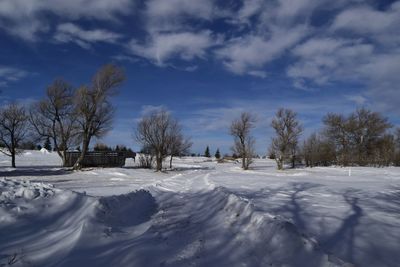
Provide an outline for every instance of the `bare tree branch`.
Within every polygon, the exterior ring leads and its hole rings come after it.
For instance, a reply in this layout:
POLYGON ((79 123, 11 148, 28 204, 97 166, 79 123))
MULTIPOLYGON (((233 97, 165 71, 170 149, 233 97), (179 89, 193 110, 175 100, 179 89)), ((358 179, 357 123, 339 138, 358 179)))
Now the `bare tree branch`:
POLYGON ((282 108, 277 111, 275 118, 272 121, 271 126, 274 128, 276 136, 272 139, 271 149, 274 153, 277 164, 278 169, 282 171, 283 167, 284 161, 290 157, 292 162, 292 168, 295 165, 296 153, 298 146, 298 140, 303 130, 302 127, 297 119, 297 114, 293 111, 289 109, 284 109, 282 108))
POLYGON ((11 157, 12 161, 11 163, 12 167, 16 168, 15 159, 16 155, 19 151, 18 152, 18 147, 27 135, 28 133, 28 117, 25 109, 23 106, 13 103, 2 108, 0 112, 0 139, 1 143, 5 146, 5 149, 1 149, 0 152, 6 155, 11 157))
POLYGON ((73 100, 74 92, 71 86, 61 79, 56 79, 47 89, 46 94, 46 98, 32 105, 29 114, 29 118, 30 122, 40 139, 50 138, 52 140, 55 149, 63 161, 63 165, 65 165, 65 154, 69 147, 76 146, 79 142, 78 133, 77 114, 75 113, 73 100))
POLYGON ((76 169, 80 169, 84 156, 88 150, 90 142, 93 137, 102 137, 111 129, 114 112, 114 108, 110 102, 110 97, 116 94, 117 88, 124 81, 125 77, 123 70, 114 65, 110 64, 102 67, 93 77, 91 87, 83 86, 78 89, 75 95, 75 100, 77 119, 79 126, 79 132, 82 142, 82 147, 81 154, 73 168, 76 169))
POLYGON ((255 142, 254 138, 250 134, 250 132, 255 126, 256 119, 254 115, 246 112, 243 112, 240 117, 232 122, 230 129, 230 133, 234 138, 234 144, 233 148, 234 153, 238 154, 242 159, 242 168, 247 170, 252 162, 255 153, 254 148, 255 142))

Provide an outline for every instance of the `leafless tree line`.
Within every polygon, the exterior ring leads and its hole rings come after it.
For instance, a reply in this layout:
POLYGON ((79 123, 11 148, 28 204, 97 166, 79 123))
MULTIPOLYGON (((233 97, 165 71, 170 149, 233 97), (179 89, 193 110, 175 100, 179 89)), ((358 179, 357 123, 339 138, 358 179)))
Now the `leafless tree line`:
POLYGON ((189 153, 189 150, 192 145, 190 138, 188 138, 183 135, 182 128, 178 121, 174 118, 171 115, 167 110, 163 109, 157 110, 144 115, 140 120, 137 126, 135 134, 136 139, 143 147, 141 155, 139 157, 139 164, 143 167, 151 168, 155 162, 155 169, 160 172, 163 168, 163 162, 169 155, 170 161, 170 168, 172 168, 172 161, 174 156, 180 156, 189 153))
POLYGON ((45 97, 28 108, 16 103, 9 104, 1 109, 0 114, 0 140, 4 148, 0 151, 12 158, 12 166, 15 167, 15 156, 18 152, 19 145, 28 134, 32 136, 36 140, 51 139, 54 149, 62 159, 64 166, 66 151, 80 144, 82 148, 80 157, 74 165, 74 169, 80 169, 83 158, 88 149, 92 138, 98 138, 104 136, 111 128, 114 112, 114 108, 109 99, 116 93, 116 89, 125 79, 123 70, 115 65, 109 64, 102 67, 97 71, 89 85, 83 85, 76 89, 62 79, 57 79, 47 88, 45 97))
MULTIPOLYGON (((90 85, 84 85, 76 89, 62 79, 57 79, 47 88, 45 98, 35 103, 29 108, 15 103, 3 107, 0 113, 0 141, 4 148, 0 151, 12 158, 12 166, 15 167, 15 157, 18 153, 22 141, 29 135, 36 141, 41 140, 50 140, 55 150, 61 158, 64 166, 66 164, 66 152, 80 144, 81 153, 73 169, 79 169, 86 153, 93 138, 99 138, 105 135, 111 128, 115 109, 109 100, 116 93, 116 89, 124 81, 124 74, 121 69, 113 65, 105 65, 96 72, 90 85)), ((135 139, 143 145, 143 152, 139 159, 139 163, 144 166, 153 167, 154 162, 157 171, 161 171, 163 167, 163 161, 169 156, 169 164, 171 169, 173 157, 187 154, 192 144, 191 140, 183 135, 182 128, 176 119, 166 110, 158 110, 144 116, 138 124, 135 139)))
MULTIPOLYGON (((400 166, 400 128, 392 130, 393 126, 382 114, 361 108, 348 115, 329 113, 323 119, 323 129, 319 132, 313 133, 301 143, 300 140, 303 129, 296 112, 289 109, 280 108, 276 113, 271 123, 274 133, 269 150, 270 157, 276 160, 278 170, 284 169, 284 164, 290 164, 293 169, 297 163, 304 164, 309 167, 334 165, 345 166, 388 166, 392 165, 400 166)), ((240 117, 232 122, 230 132, 234 139, 234 145, 232 149, 242 160, 242 168, 246 170, 252 162, 252 158, 256 155, 254 147, 255 141, 250 132, 255 126, 255 116, 244 111, 240 117)))
POLYGON ((320 133, 315 133, 305 140, 303 147, 303 153, 306 165, 311 167, 323 165, 358 166, 379 166, 400 165, 400 129, 391 132, 393 125, 387 121, 389 120, 378 112, 374 112, 361 107, 347 116, 340 114, 336 114, 330 113, 323 118, 324 127, 320 133))
MULTIPOLYGON (((73 169, 81 169, 84 156, 87 152, 92 139, 104 136, 111 128, 115 109, 110 101, 125 78, 122 69, 110 64, 104 66, 97 71, 89 85, 83 85, 76 89, 62 79, 55 80, 47 89, 45 97, 28 108, 15 103, 10 104, 0 109, 0 132, 1 152, 11 157, 11 165, 15 167, 15 158, 23 141, 33 134, 35 140, 50 140, 65 166, 66 152, 78 145, 82 148, 80 156, 75 164, 73 169)), ((303 129, 295 111, 281 108, 276 113, 270 124, 275 133, 269 148, 270 157, 275 159, 279 170, 283 169, 285 164, 289 164, 294 168, 297 163, 303 163, 308 167, 334 165, 347 166, 351 165, 366 166, 386 166, 393 165, 400 166, 400 129, 392 130, 393 126, 382 114, 362 108, 348 115, 329 113, 323 119, 323 129, 310 135, 301 145, 300 140, 303 129)), ((137 124, 135 138, 142 146, 142 152, 138 159, 141 166, 150 168, 154 167, 158 171, 163 170, 163 163, 169 156, 169 167, 172 168, 173 157, 188 154, 192 143, 190 139, 184 136, 180 123, 167 110, 161 109, 144 115, 137 124)), ((238 118, 232 121, 229 131, 234 140, 232 151, 241 158, 243 169, 248 170, 255 156, 255 139, 252 134, 257 122, 255 115, 244 111, 238 118)))
MULTIPOLYGON (((299 148, 298 144, 300 135, 302 132, 302 127, 300 123, 297 119, 297 114, 291 110, 280 108, 271 123, 272 128, 275 130, 275 137, 272 138, 272 142, 269 149, 271 154, 273 154, 277 164, 277 169, 282 170, 286 161, 291 161, 293 167, 294 167, 299 148)), ((255 140, 250 131, 255 128, 256 119, 255 115, 247 112, 243 112, 238 119, 236 119, 231 123, 230 132, 234 139, 234 145, 232 148, 233 152, 241 158, 243 170, 247 170, 255 157, 255 140)))

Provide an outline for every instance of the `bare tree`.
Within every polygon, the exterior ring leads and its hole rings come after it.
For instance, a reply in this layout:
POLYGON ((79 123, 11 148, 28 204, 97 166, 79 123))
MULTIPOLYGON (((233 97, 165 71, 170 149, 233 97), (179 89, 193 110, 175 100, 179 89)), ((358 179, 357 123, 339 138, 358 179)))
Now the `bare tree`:
POLYGON ((305 140, 302 151, 305 163, 307 167, 322 166, 328 166, 335 163, 335 150, 333 145, 329 141, 325 140, 317 133, 313 133, 305 140))
POLYGON ((323 118, 323 123, 325 124, 325 128, 323 133, 335 146, 337 161, 340 165, 347 166, 350 160, 350 155, 349 157, 351 147, 350 143, 349 130, 349 126, 346 121, 346 119, 343 115, 330 113, 323 118))
POLYGON ((395 148, 394 163, 395 166, 400 166, 400 128, 397 128, 395 132, 395 148))
POLYGON ((140 168, 151 169, 153 165, 154 159, 154 154, 151 148, 145 146, 145 147, 142 148, 139 155, 138 163, 140 168))
POLYGON ((170 156, 170 168, 172 168, 172 161, 174 156, 181 156, 190 152, 190 149, 192 145, 190 138, 186 137, 183 135, 181 126, 177 123, 176 125, 175 123, 175 127, 171 132, 171 136, 169 152, 170 156))
POLYGON ((66 82, 61 79, 57 79, 47 88, 46 97, 42 100, 31 106, 29 119, 39 138, 52 141, 55 149, 62 160, 64 167, 65 165, 65 158, 66 152, 70 147, 74 147, 79 143, 77 117, 74 108, 74 104, 73 100, 74 92, 71 86, 66 82))
POLYGON ((110 101, 110 97, 116 93, 116 88, 124 81, 125 77, 123 71, 115 65, 109 64, 100 68, 93 78, 91 87, 83 86, 78 89, 75 95, 76 112, 78 117, 77 119, 79 126, 79 132, 82 142, 82 147, 81 154, 74 166, 74 169, 80 169, 84 157, 87 152, 92 138, 95 137, 99 138, 105 135, 111 128, 114 112, 114 108, 110 101))
POLYGON ((171 115, 165 109, 154 111, 142 117, 137 126, 136 133, 136 140, 144 146, 155 158, 157 171, 161 171, 163 161, 168 155, 172 155, 175 153, 181 153, 191 145, 190 141, 184 138, 177 120, 171 117, 171 115))
POLYGON ((385 162, 388 156, 381 151, 381 146, 386 146, 390 141, 386 131, 392 127, 387 118, 384 117, 379 113, 362 108, 352 113, 348 116, 344 116, 339 114, 328 114, 323 121, 325 125, 324 135, 331 143, 335 144, 338 163, 345 167, 350 164, 365 165, 381 165, 381 162, 385 162), (379 159, 380 155, 385 159, 379 159))
POLYGON ((374 161, 374 165, 378 167, 390 166, 391 163, 395 163, 395 158, 396 154, 395 147, 395 136, 391 134, 386 134, 383 136, 378 140, 377 141, 374 155, 375 155, 374 161))
POLYGON ((14 169, 16 166, 15 159, 18 152, 18 148, 20 144, 26 136, 28 131, 28 117, 25 108, 22 106, 14 103, 6 106, 1 109, 0 114, 0 140, 4 148, 0 150, 4 154, 11 157, 11 164, 14 169))
POLYGON ((234 138, 234 145, 232 149, 234 153, 238 154, 242 159, 242 169, 247 170, 252 162, 252 159, 255 153, 254 149, 255 141, 253 137, 251 136, 250 132, 255 126, 256 119, 255 116, 247 112, 243 112, 240 116, 240 118, 234 120, 231 124, 230 129, 230 133, 234 138))
POLYGON ((318 151, 320 142, 318 137, 316 133, 314 133, 310 135, 310 137, 305 140, 303 146, 303 154, 306 166, 308 167, 312 167, 316 166, 319 159, 319 155, 318 151))
POLYGON ((272 140, 271 150, 273 151, 277 165, 278 169, 282 171, 284 162, 290 157, 292 163, 292 167, 294 167, 296 152, 298 144, 298 140, 303 130, 302 127, 297 119, 297 114, 293 111, 289 109, 284 109, 282 108, 277 111, 275 118, 272 121, 271 126, 274 128, 276 135, 272 140))

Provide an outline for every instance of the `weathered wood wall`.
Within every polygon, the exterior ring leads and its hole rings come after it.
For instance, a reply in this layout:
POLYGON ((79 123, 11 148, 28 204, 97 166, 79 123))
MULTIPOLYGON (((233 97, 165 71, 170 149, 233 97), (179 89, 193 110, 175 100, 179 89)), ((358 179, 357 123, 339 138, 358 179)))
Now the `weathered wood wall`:
MULTIPOLYGON (((127 156, 125 152, 104 151, 100 151, 96 152, 87 152, 82 163, 82 167, 121 167, 125 165, 125 160, 127 156)), ((72 167, 76 162, 80 155, 80 152, 66 152, 66 167, 72 167)))

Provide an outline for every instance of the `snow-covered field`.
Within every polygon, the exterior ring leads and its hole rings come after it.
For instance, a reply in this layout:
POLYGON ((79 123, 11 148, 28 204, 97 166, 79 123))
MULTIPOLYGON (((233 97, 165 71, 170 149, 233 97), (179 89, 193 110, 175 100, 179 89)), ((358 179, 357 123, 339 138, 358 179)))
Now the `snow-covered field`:
POLYGON ((161 173, 136 168, 133 162, 129 161, 126 168, 93 169, 77 172, 66 171, 59 167, 60 161, 55 153, 47 154, 31 151, 17 158, 17 170, 9 169, 9 158, 0 155, 0 196, 0 266, 256 266, 347 266, 349 262, 357 266, 399 266, 400 258, 400 168, 352 168, 350 173, 348 168, 319 168, 276 171, 274 162, 269 160, 257 160, 252 170, 242 171, 239 164, 211 162, 204 158, 182 158, 175 161, 175 170, 161 173))

